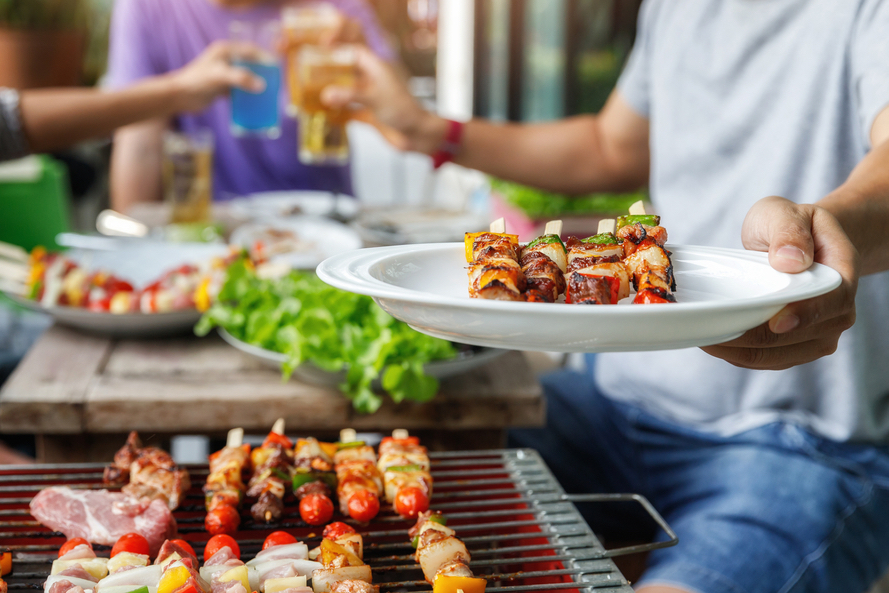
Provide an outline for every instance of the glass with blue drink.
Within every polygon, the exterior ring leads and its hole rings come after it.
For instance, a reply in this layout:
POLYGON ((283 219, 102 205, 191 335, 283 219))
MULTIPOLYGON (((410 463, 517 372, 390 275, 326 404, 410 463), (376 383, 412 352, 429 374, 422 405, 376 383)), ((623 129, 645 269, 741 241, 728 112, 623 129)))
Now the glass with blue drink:
POLYGON ((280 27, 276 21, 251 22, 233 21, 230 26, 230 40, 255 45, 260 51, 255 54, 234 57, 233 64, 251 71, 265 81, 265 89, 257 93, 235 88, 231 92, 231 131, 236 136, 265 136, 271 138, 280 137, 280 112, 281 64, 274 50, 279 39, 280 27))

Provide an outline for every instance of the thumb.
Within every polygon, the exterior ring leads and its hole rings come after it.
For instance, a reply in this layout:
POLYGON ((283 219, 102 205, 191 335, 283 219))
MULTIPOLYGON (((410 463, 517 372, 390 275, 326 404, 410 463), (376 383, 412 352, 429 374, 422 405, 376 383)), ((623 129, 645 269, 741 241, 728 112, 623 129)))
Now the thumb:
POLYGON ((749 212, 743 224, 742 237, 745 248, 758 251, 768 251, 770 265, 777 271, 788 273, 799 273, 808 269, 813 263, 815 248, 812 227, 812 209, 803 205, 798 205, 780 197, 768 197, 757 202, 749 212))

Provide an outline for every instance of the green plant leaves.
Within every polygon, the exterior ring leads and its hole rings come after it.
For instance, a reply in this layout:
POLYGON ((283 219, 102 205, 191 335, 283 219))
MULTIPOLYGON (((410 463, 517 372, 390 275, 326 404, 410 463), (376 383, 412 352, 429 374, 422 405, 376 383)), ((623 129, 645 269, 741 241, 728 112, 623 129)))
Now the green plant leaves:
POLYGON ((423 365, 431 361, 452 358, 457 352, 451 343, 419 333, 387 314, 369 297, 346 292, 327 285, 312 274, 295 272, 277 280, 264 280, 257 277, 250 262, 246 258, 235 261, 229 268, 226 281, 216 301, 196 325, 195 334, 203 336, 216 327, 222 327, 237 338, 262 348, 286 354, 288 358, 281 371, 286 379, 298 365, 309 362, 326 371, 335 372, 346 370, 346 380, 340 387, 359 413, 374 413, 384 400, 373 390, 374 381, 381 377, 382 387, 396 403, 404 401, 430 401, 438 391, 438 381, 424 373, 423 365))

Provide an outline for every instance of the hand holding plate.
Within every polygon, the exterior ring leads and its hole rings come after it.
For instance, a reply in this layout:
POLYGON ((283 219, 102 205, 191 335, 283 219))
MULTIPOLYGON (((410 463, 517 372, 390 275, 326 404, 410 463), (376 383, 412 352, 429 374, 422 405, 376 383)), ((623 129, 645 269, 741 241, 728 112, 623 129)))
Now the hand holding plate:
POLYGON ((826 295, 787 305, 768 322, 727 343, 702 348, 706 352, 740 367, 765 370, 780 370, 809 362, 835 352, 840 335, 855 322, 855 297, 859 274, 859 257, 857 251, 836 219, 827 211, 814 205, 794 203, 780 197, 768 197, 757 202, 748 213, 742 229, 742 240, 747 250, 768 251, 770 265, 780 272, 797 273, 805 271, 815 262, 827 265, 841 274, 843 284, 826 295))

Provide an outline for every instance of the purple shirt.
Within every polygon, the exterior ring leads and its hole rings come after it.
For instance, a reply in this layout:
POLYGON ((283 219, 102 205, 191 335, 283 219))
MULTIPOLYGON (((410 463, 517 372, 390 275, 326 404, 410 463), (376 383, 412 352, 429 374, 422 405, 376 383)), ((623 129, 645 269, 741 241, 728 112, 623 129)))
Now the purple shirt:
MULTIPOLYGON (((179 69, 197 57, 212 41, 228 39, 230 22, 234 20, 253 22, 280 18, 281 2, 269 1, 247 9, 224 8, 206 0, 116 0, 111 30, 108 83, 111 88, 123 87, 143 78, 179 69)), ((276 139, 235 137, 230 133, 231 103, 228 97, 219 99, 201 114, 182 114, 176 118, 176 128, 188 132, 208 127, 216 137, 216 158, 214 170, 214 193, 216 199, 225 199, 254 192, 298 189, 335 191, 352 194, 349 166, 304 166, 297 159, 297 123, 283 112, 288 100, 286 91, 280 95, 281 136, 276 139)), ((330 0, 330 4, 362 24, 369 46, 384 59, 394 60, 394 52, 387 42, 372 10, 361 0, 330 0)))

